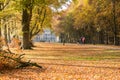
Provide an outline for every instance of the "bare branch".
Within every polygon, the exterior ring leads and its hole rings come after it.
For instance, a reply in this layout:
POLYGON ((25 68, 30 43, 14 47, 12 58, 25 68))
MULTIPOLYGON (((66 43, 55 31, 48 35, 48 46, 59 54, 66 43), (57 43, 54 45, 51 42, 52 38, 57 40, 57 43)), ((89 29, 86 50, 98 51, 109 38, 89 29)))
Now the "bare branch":
MULTIPOLYGON (((15 68, 21 68, 29 66, 34 66, 40 68, 42 68, 42 66, 41 66, 36 63, 31 63, 30 60, 26 62, 21 60, 22 59, 17 58, 13 58, 5 55, 0 55, 0 57, 8 58, 9 59, 15 61, 21 65, 19 65, 15 68)), ((23 56, 22 54, 21 56, 23 56)))

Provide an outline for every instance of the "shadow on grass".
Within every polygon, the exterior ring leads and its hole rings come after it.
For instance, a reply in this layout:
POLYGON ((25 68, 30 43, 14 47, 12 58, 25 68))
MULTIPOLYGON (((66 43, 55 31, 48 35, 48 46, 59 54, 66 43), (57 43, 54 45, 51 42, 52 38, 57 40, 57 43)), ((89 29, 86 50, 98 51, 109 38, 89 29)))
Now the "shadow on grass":
POLYGON ((115 69, 120 70, 120 67, 115 67, 103 66, 95 66, 83 65, 78 65, 66 64, 61 64, 49 63, 38 63, 40 64, 53 65, 57 65, 66 66, 70 66, 81 67, 85 67, 98 68, 111 69, 115 69))

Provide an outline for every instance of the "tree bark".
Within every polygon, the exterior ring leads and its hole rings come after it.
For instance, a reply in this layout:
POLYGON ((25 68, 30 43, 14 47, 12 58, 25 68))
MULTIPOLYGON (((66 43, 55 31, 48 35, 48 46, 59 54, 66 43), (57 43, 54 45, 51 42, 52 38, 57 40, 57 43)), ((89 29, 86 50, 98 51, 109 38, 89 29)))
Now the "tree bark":
POLYGON ((23 38, 23 48, 26 49, 31 49, 31 47, 29 43, 30 43, 29 31, 30 21, 30 17, 28 12, 27 9, 23 9, 22 20, 22 24, 23 38))
MULTIPOLYGON (((2 8, 3 4, 4 3, 0 2, 0 11, 2 11, 2 8)), ((0 38, 1 36, 1 18, 0 20, 0 38)))
POLYGON ((119 45, 119 43, 117 35, 117 31, 116 18, 116 6, 115 2, 116 4, 115 0, 113 0, 113 17, 114 29, 114 45, 119 45))
MULTIPOLYGON (((11 42, 11 38, 10 27, 8 27, 8 42, 10 43, 11 42)), ((10 25, 9 24, 9 26, 10 26, 10 25)))
MULTIPOLYGON (((2 36, 1 31, 1 25, 0 28, 0 38, 2 36)), ((0 21, 0 26, 1 24, 1 19, 0 21)))
POLYGON ((32 15, 32 11, 33 7, 32 2, 33 4, 33 0, 27 0, 27 4, 26 2, 25 7, 23 10, 22 19, 22 24, 23 38, 23 49, 31 49, 30 40, 30 23, 32 15))
POLYGON ((4 33, 6 45, 8 43, 7 38, 7 24, 5 24, 4 29, 4 33))
POLYGON ((100 44, 104 44, 104 33, 105 32, 101 31, 99 33, 99 38, 100 44))
MULTIPOLYGON (((8 5, 11 0, 7 0, 6 4, 4 4, 1 0, 0 3, 0 11, 1 11, 8 5)), ((1 33, 1 25, 0 28, 0 38, 2 36, 1 33)), ((1 20, 0 18, 0 22, 1 24, 1 20)))

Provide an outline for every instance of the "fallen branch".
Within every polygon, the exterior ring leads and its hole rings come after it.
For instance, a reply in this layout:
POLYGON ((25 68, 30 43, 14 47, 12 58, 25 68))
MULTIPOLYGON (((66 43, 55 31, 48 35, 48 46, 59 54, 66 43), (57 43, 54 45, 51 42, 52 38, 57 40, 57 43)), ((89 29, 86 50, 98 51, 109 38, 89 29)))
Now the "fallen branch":
POLYGON ((16 66, 17 70, 19 68, 21 68, 29 66, 34 66, 40 68, 42 68, 42 66, 41 66, 36 63, 34 63, 30 62, 30 60, 26 62, 21 60, 22 59, 24 54, 22 54, 16 58, 14 58, 4 55, 0 55, 2 57, 10 59, 14 61, 15 61, 21 65, 16 66))

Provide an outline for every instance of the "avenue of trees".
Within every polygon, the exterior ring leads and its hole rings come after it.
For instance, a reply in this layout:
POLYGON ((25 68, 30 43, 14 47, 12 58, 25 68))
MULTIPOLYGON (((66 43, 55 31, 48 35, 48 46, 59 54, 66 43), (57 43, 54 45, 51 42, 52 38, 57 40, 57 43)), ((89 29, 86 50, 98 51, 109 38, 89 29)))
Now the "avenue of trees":
POLYGON ((81 36, 85 36, 86 38, 86 43, 91 43, 110 44, 119 45, 120 43, 120 1, 118 0, 70 0, 1 0, 0 3, 0 37, 2 38, 4 34, 4 38, 6 43, 11 42, 11 38, 15 35, 18 37, 22 38, 23 48, 26 49, 31 49, 32 45, 32 40, 34 36, 41 32, 42 32, 44 27, 51 27, 55 30, 57 35, 60 35, 60 37, 62 41, 71 42, 76 42, 81 36), (68 9, 61 12, 60 11, 61 6, 62 6, 68 3, 72 5, 66 6, 69 8, 68 9), (74 1, 75 3, 71 2, 74 1))
POLYGON ((25 49, 31 49, 33 45, 32 42, 33 37, 44 30, 42 28, 49 27, 53 28, 57 35, 59 35, 61 39, 61 42, 77 42, 83 35, 86 39, 86 43, 92 43, 97 44, 95 43, 104 44, 109 44, 120 45, 120 1, 118 0, 0 0, 0 68, 7 66, 5 67, 12 66, 18 68, 29 66, 35 66, 41 68, 43 68, 42 67, 35 63, 31 63, 30 61, 26 61, 28 62, 22 60, 24 54, 19 55, 17 54, 11 54, 13 53, 9 50, 9 46, 8 43, 10 43, 13 36, 20 39, 21 37, 22 47, 25 49), (3 50, 3 46, 7 46, 8 47, 8 51, 3 50), (61 8, 66 6, 68 8, 67 10, 61 9, 61 8))
POLYGON ((102 44, 109 44, 120 45, 120 1, 118 0, 78 0, 77 4, 72 4, 67 11, 63 12, 62 15, 57 18, 57 24, 55 25, 54 23, 54 28, 61 36, 61 38, 66 40, 66 42, 76 42, 79 38, 83 36, 86 37, 86 43, 90 43, 97 44, 95 43, 102 44))
POLYGON ((60 7, 64 4, 67 4, 65 3, 69 1, 67 0, 0 0, 0 36, 1 38, 3 34, 6 41, 6 43, 10 42, 11 39, 14 35, 18 37, 22 37, 23 47, 25 49, 32 49, 30 48, 34 45, 32 45, 32 38, 37 34, 42 31, 43 27, 47 27, 51 26, 51 22, 52 18, 55 14, 60 7))
MULTIPOLYGON (((4 68, 21 68, 29 66, 35 66, 41 68, 42 68, 41 66, 36 63, 34 63, 29 60, 30 61, 25 61, 23 56, 26 54, 16 54, 12 52, 11 51, 9 48, 9 44, 7 43, 11 43, 12 38, 15 38, 13 37, 20 39, 21 37, 22 47, 25 49, 31 49, 32 45, 32 38, 36 35, 41 32, 43 28, 51 26, 52 17, 56 14, 61 7, 61 6, 66 4, 69 0, 0 0, 0 68, 1 70, 4 68), (4 51, 4 47, 7 47, 6 51, 5 49, 4 51)), ((0 72, 1 74, 1 71, 0 72)))

